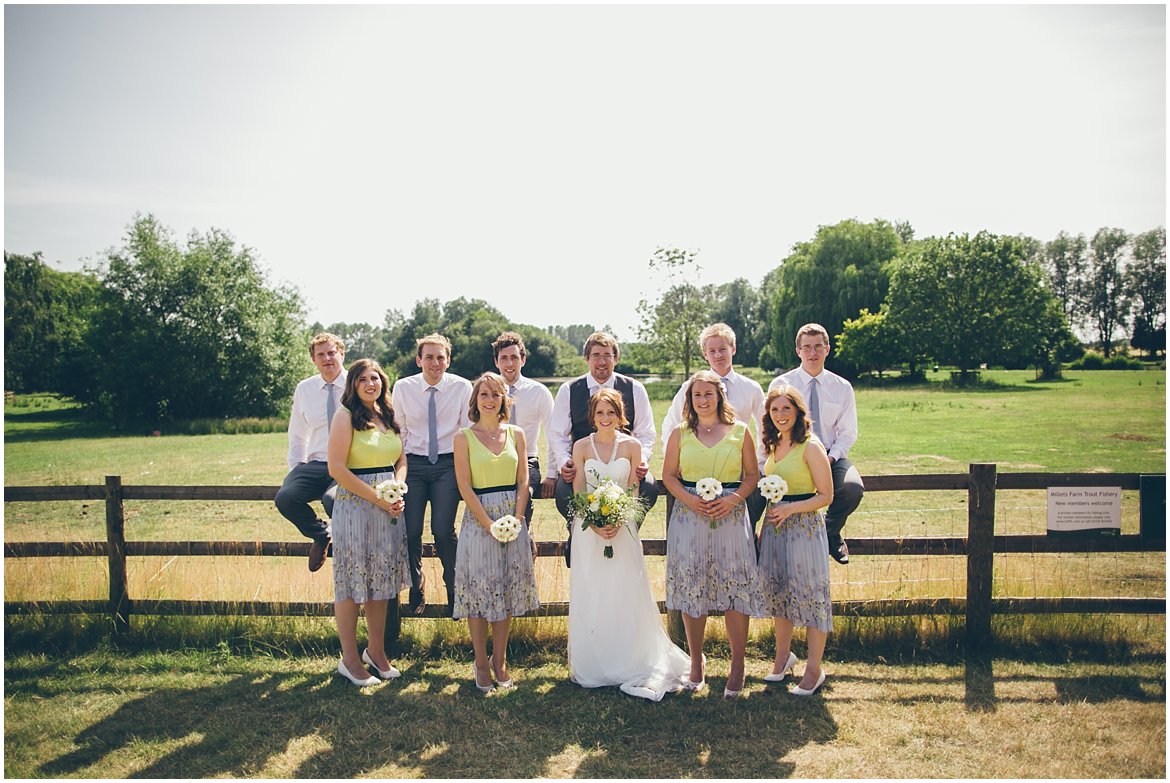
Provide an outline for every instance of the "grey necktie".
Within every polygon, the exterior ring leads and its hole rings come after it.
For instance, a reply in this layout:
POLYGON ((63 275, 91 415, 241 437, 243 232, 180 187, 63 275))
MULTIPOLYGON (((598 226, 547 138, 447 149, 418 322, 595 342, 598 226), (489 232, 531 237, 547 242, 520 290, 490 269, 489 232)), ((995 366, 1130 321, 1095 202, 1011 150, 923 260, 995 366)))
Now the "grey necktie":
POLYGON ((327 398, 326 406, 327 420, 327 432, 330 430, 332 421, 336 410, 336 403, 335 392, 336 386, 331 382, 326 384, 327 398))
POLYGON ((818 391, 819 383, 817 378, 813 377, 810 381, 809 386, 809 405, 810 415, 813 420, 813 426, 814 432, 823 445, 824 438, 821 426, 821 422, 818 391))
POLYGON ((509 420, 513 422, 516 422, 517 414, 515 401, 516 393, 516 385, 509 385, 508 389, 508 393, 510 412, 509 420))
POLYGON ((438 439, 436 397, 437 388, 432 386, 427 389, 429 395, 428 404, 428 460, 432 465, 437 463, 438 455, 438 439))

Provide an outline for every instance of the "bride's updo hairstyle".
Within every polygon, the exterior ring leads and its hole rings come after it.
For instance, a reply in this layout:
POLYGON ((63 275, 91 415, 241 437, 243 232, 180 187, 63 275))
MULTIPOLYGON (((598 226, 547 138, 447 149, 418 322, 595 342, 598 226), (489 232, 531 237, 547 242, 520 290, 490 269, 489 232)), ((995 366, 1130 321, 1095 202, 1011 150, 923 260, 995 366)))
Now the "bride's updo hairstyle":
POLYGON ((710 370, 701 370, 694 373, 687 383, 683 406, 683 418, 687 425, 692 431, 696 431, 698 426, 698 414, 694 409, 691 397, 691 389, 696 381, 706 382, 713 385, 717 390, 718 401, 717 406, 717 416, 720 422, 726 424, 734 424, 735 420, 734 408, 728 400, 725 388, 719 375, 710 370))
POLYGON ((601 388, 591 398, 589 402, 588 413, 590 425, 596 427, 594 423, 596 408, 602 401, 607 402, 612 406, 619 418, 619 430, 626 431, 629 425, 624 409, 624 402, 620 393, 614 389, 601 388))

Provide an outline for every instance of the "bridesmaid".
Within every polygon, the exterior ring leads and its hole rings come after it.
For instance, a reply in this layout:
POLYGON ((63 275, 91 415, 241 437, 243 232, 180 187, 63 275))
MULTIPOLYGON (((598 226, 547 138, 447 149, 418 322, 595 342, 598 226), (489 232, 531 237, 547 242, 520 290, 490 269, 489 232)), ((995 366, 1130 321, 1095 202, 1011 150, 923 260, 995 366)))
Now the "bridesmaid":
POLYGON ((473 384, 468 414, 473 426, 461 430, 454 436, 454 460, 457 483, 465 506, 456 556, 454 618, 467 618, 475 654, 474 674, 476 687, 483 692, 514 687, 506 665, 506 648, 511 618, 539 607, 534 572, 534 546, 516 499, 527 496, 529 481, 527 460, 518 457, 527 454, 523 429, 508 424, 509 403, 505 381, 496 373, 484 373, 473 384), (493 521, 507 515, 517 516, 522 523, 519 537, 504 546, 489 532, 493 521), (490 623, 494 649, 489 663, 486 643, 490 623))
POLYGON ((731 667, 723 697, 736 698, 744 684, 744 661, 749 618, 756 608, 756 553, 745 501, 758 484, 759 474, 755 445, 745 423, 737 421, 719 376, 707 369, 692 375, 684 402, 683 421, 669 435, 663 465, 663 483, 676 499, 667 526, 666 606, 682 612, 691 661, 688 689, 699 690, 706 684, 702 649, 708 612, 722 610, 732 653, 731 667), (713 477, 722 483, 724 491, 719 498, 704 500, 697 494, 696 482, 713 477))
POLYGON ((823 445, 811 433, 812 424, 803 396, 793 386, 783 385, 767 394, 760 436, 767 456, 764 469, 766 475, 779 475, 788 483, 788 494, 766 512, 761 532, 759 571, 762 615, 774 616, 776 655, 773 672, 764 678, 770 682, 782 682, 798 661, 789 648, 795 624, 807 627, 808 659, 802 678, 791 694, 810 697, 825 682, 822 660, 828 634, 832 629, 828 546, 825 531, 825 509, 832 501, 833 487, 830 463, 823 445))
POLYGON ((332 520, 332 540, 336 622, 343 653, 336 671, 357 686, 379 683, 363 666, 363 662, 375 668, 382 679, 392 679, 401 675, 385 655, 384 638, 388 600, 396 600, 401 590, 409 586, 405 523, 393 524, 403 511, 403 501, 391 504, 375 496, 374 485, 394 477, 405 480, 406 462, 390 399, 388 378, 376 361, 360 358, 350 366, 339 410, 335 414, 330 425, 327 455, 328 472, 338 485, 332 520), (365 604, 369 646, 358 655, 356 635, 358 605, 365 604))

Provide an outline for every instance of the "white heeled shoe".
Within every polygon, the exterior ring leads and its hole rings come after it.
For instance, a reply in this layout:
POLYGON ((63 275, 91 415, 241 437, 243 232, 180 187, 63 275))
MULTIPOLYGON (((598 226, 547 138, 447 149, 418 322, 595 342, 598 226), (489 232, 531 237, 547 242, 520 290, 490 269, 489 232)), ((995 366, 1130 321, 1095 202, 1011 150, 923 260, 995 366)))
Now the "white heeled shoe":
POLYGON ((790 693, 796 696, 805 697, 813 695, 821 686, 825 680, 825 671, 822 669, 814 686, 810 689, 806 689, 802 688, 798 685, 791 690, 790 693))
POLYGON ((797 656, 791 651, 785 665, 779 673, 770 673, 764 676, 764 681, 772 683, 778 683, 783 682, 786 678, 788 673, 792 672, 793 668, 798 662, 797 656))
POLYGON ((397 678, 402 674, 391 664, 389 670, 383 670, 378 667, 371 658, 368 653, 368 647, 362 650, 362 660, 377 671, 378 676, 385 680, 397 678))
POLYGON ((475 665, 473 663, 473 680, 477 689, 484 693, 489 693, 495 689, 495 684, 489 681, 489 684, 485 686, 479 684, 478 675, 475 665))
POLYGON ((371 676, 368 672, 363 669, 362 673, 366 675, 364 678, 351 674, 347 669, 343 660, 339 660, 337 668, 337 673, 349 680, 353 684, 359 687, 374 685, 381 682, 378 678, 371 676))

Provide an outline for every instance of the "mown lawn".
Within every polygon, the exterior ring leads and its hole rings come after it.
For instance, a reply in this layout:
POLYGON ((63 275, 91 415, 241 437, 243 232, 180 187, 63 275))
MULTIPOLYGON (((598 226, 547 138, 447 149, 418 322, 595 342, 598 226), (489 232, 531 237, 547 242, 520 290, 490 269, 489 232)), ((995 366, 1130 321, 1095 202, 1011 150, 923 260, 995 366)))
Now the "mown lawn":
POLYGON ((429 647, 405 642, 397 681, 359 690, 331 675, 336 659, 332 654, 264 652, 257 646, 156 650, 89 649, 65 656, 9 651, 5 667, 5 775, 11 777, 537 777, 672 778, 889 777, 1165 777, 1165 648, 1128 649, 1097 645, 1074 651, 1078 661, 1009 649, 1006 657, 939 660, 922 650, 866 649, 854 641, 827 663, 829 678, 821 696, 802 700, 759 679, 769 666, 757 641, 749 651, 747 697, 731 703, 720 698, 726 671, 726 645, 708 645, 710 688, 701 694, 673 694, 656 704, 625 696, 613 688, 585 690, 568 682, 561 638, 547 637, 541 643, 521 642, 511 658, 517 689, 483 696, 471 684, 468 648, 440 639, 429 647))

